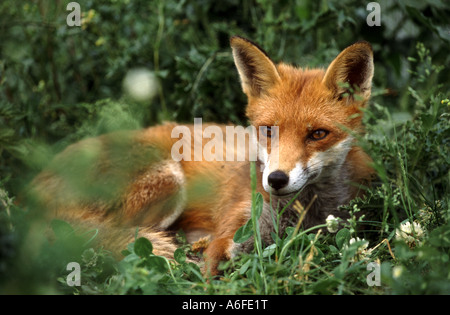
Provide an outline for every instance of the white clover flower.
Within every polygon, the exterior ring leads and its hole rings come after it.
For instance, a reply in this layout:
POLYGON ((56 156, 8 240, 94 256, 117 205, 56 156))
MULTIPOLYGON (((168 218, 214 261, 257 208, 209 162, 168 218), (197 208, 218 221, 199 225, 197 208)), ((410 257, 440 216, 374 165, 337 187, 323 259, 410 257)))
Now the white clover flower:
POLYGON ((392 271, 392 274, 393 278, 397 279, 400 278, 400 277, 403 272, 403 270, 402 266, 395 266, 392 271))
POLYGON ((330 233, 335 233, 338 231, 339 227, 339 218, 334 217, 333 215, 329 215, 326 219, 327 229, 330 233))
POLYGON ((356 242, 363 242, 363 243, 359 245, 354 256, 349 260, 353 262, 365 260, 365 259, 369 258, 372 253, 373 249, 372 248, 368 248, 369 243, 367 240, 357 237, 355 238, 350 238, 348 246, 346 243, 343 247, 343 250, 346 251, 350 245, 354 244, 356 242))
POLYGON ((407 246, 413 247, 419 244, 421 239, 424 235, 424 232, 422 228, 419 223, 415 222, 411 224, 408 220, 407 222, 401 223, 399 228, 396 229, 396 236, 395 234, 396 239, 401 240, 402 240, 409 245, 407 246))
POLYGON ((133 69, 128 71, 124 79, 123 83, 123 87, 126 93, 132 97, 136 101, 141 102, 145 102, 150 100, 157 94, 158 90, 158 82, 157 78, 153 72, 147 69, 143 68, 133 69))
POLYGON ((363 239, 361 239, 358 237, 354 238, 353 238, 349 240, 349 245, 351 245, 356 242, 362 242, 360 241, 364 242, 363 244, 358 247, 358 251, 363 251, 367 249, 369 242, 363 239))

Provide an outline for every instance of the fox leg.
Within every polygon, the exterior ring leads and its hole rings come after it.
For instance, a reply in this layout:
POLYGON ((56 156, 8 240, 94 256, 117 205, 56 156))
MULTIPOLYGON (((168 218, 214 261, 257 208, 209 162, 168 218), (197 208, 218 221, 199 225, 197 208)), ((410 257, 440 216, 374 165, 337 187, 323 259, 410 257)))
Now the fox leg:
POLYGON ((221 261, 230 260, 235 254, 236 245, 233 240, 236 231, 247 222, 251 214, 251 202, 247 201, 240 201, 232 204, 228 204, 228 207, 233 210, 231 214, 226 217, 222 218, 221 223, 217 228, 218 228, 217 232, 214 238, 208 245, 204 253, 205 259, 205 268, 204 273, 213 276, 219 274, 218 267, 221 261))
POLYGON ((225 261, 231 259, 232 255, 232 248, 234 243, 233 241, 233 237, 225 237, 216 239, 210 242, 204 254, 205 258, 205 264, 203 272, 204 274, 214 276, 219 274, 218 268, 221 261, 225 261))

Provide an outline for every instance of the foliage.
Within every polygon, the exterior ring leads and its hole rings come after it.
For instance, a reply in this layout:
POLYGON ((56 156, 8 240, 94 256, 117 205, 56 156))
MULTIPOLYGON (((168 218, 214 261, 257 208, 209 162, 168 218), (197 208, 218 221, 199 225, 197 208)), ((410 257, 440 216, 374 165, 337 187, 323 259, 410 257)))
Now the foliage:
POLYGON ((40 0, 29 2, 7 0, 0 3, 0 172, 0 293, 145 294, 450 294, 449 254, 450 208, 450 154, 449 91, 450 73, 443 66, 450 64, 450 31, 448 27, 449 5, 443 1, 412 1, 407 4, 381 0, 381 27, 368 27, 366 6, 357 1, 292 1, 246 0, 211 1, 79 0, 83 15, 81 27, 69 27, 66 22, 68 1, 40 0), (274 235, 274 245, 263 244, 258 235, 259 195, 254 192, 252 220, 234 237, 237 242, 253 236, 256 250, 223 264, 223 277, 205 280, 198 265, 190 260, 190 248, 186 244, 176 251, 174 261, 153 255, 150 241, 138 238, 123 251, 125 258, 119 261, 104 249, 91 247, 96 231, 82 232, 62 221, 54 221, 49 228, 56 238, 50 242, 42 231, 48 230, 39 216, 33 217, 16 202, 25 184, 67 145, 81 139, 123 129, 136 129, 166 120, 189 122, 200 116, 205 121, 245 123, 245 98, 241 90, 228 43, 230 35, 242 35, 258 43, 273 59, 310 67, 325 66, 346 46, 360 39, 368 40, 374 48, 375 72, 372 102, 364 115, 368 134, 359 142, 373 158, 379 179, 364 198, 343 207, 353 215, 336 234, 319 232, 325 225, 306 231, 296 227, 289 228, 285 235, 274 235), (135 97, 126 87, 125 78, 135 69, 143 70, 155 93, 144 99, 135 97), (82 287, 67 287, 67 262, 80 261, 82 287), (381 265, 381 286, 367 286, 369 262, 381 265), (396 237, 407 222, 414 227, 408 238, 396 237))

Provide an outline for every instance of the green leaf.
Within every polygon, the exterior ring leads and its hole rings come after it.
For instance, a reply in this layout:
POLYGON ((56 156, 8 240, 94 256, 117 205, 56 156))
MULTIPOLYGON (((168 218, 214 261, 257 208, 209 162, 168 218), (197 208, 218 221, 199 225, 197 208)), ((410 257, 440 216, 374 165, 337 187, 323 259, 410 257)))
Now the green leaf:
POLYGON ((445 225, 438 228, 437 228, 430 233, 429 242, 432 245, 438 247, 450 247, 450 230, 447 225, 445 225))
POLYGON ((235 234, 233 240, 236 243, 242 243, 246 241, 253 235, 252 224, 252 219, 250 219, 246 224, 238 229, 235 234))
POLYGON ((252 259, 248 259, 241 267, 239 270, 239 274, 241 275, 245 274, 252 262, 252 259))
POLYGON ((127 256, 133 253, 127 249, 124 250, 122 250, 121 253, 123 256, 127 256))
POLYGON ((340 230, 339 230, 336 235, 336 244, 339 249, 342 249, 343 245, 348 243, 350 239, 350 232, 348 229, 344 228, 340 230))
POLYGON ((253 216, 256 220, 259 219, 262 213, 263 207, 264 201, 263 203, 263 198, 262 194, 258 192, 256 195, 254 207, 254 216, 253 216))
POLYGON ((93 248, 88 248, 90 249, 85 250, 82 255, 82 259, 84 263, 88 263, 95 258, 95 252, 93 248))
POLYGON ((51 227, 57 239, 65 238, 72 234, 73 234, 74 230, 70 224, 65 221, 56 219, 55 219, 51 221, 51 227))
POLYGON ((136 261, 139 261, 140 259, 135 253, 131 253, 133 254, 130 254, 126 256, 125 257, 121 262, 122 264, 127 265, 124 263, 132 263, 136 261))
POLYGON ((407 6, 405 7, 407 12, 412 18, 420 23, 433 32, 442 40, 448 43, 448 39, 442 36, 442 35, 437 28, 431 21, 433 20, 431 19, 426 17, 421 11, 416 8, 412 6, 407 6))
POLYGON ((339 252, 339 251, 335 246, 331 245, 329 245, 329 249, 331 253, 336 254, 340 253, 339 252))
POLYGON ((174 254, 174 258, 179 264, 183 264, 186 260, 186 255, 184 251, 180 248, 179 248, 175 250, 174 254))
POLYGON ((276 250, 276 244, 273 244, 268 246, 264 249, 263 253, 263 257, 268 257, 274 254, 276 250))
POLYGON ((135 254, 141 257, 148 257, 151 255, 153 248, 152 244, 151 243, 147 238, 141 237, 137 239, 134 244, 134 250, 135 254))
POLYGON ((329 278, 321 280, 320 280, 316 282, 313 286, 314 292, 321 294, 332 294, 336 291, 334 291, 339 284, 339 280, 334 278, 329 278))
POLYGON ((151 269, 155 270, 160 273, 164 273, 168 271, 168 265, 166 261, 163 257, 157 256, 151 256, 147 258, 147 266, 151 269))

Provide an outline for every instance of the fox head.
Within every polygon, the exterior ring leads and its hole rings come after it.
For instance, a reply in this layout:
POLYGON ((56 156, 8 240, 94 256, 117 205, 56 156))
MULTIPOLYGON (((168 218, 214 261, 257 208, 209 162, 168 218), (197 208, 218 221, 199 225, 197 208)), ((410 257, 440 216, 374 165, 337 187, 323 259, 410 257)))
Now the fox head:
POLYGON ((259 146, 258 158, 263 166, 262 183, 265 190, 279 197, 291 197, 307 185, 324 181, 336 176, 344 163, 349 152, 354 146, 353 132, 362 132, 361 109, 367 104, 371 91, 371 85, 374 67, 372 48, 368 42, 358 42, 346 48, 331 63, 326 70, 318 69, 301 69, 283 63, 275 64, 262 49, 250 41, 241 37, 235 36, 230 39, 234 60, 240 77, 243 92, 249 97, 246 113, 255 129, 264 128, 265 132, 257 134, 257 142, 267 144, 259 146), (274 157, 271 141, 277 135, 277 157, 274 157))

